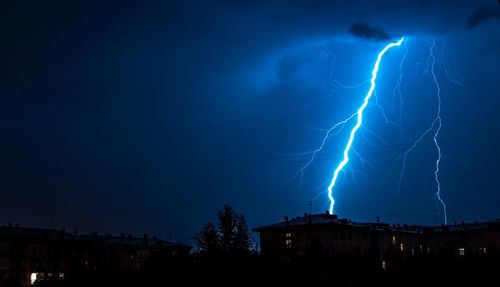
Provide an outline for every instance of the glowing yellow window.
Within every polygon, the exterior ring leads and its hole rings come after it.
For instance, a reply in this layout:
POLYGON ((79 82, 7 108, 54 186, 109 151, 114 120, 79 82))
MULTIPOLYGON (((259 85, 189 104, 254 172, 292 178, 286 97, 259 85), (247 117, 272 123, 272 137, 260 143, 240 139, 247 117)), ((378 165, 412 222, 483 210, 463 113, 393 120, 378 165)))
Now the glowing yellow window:
POLYGON ((292 248, 292 237, 291 233, 286 233, 285 236, 285 247, 288 249, 292 248))
POLYGON ((402 243, 400 243, 400 251, 404 251, 404 244, 402 243))
POLYGON ((30 281, 31 285, 35 285, 33 284, 36 282, 37 278, 37 273, 31 273, 30 277, 30 281))
POLYGON ((459 253, 460 256, 464 256, 465 254, 465 248, 460 248, 458 249, 459 253))
POLYGON ((396 237, 394 236, 392 236, 392 244, 395 245, 396 245, 396 237))

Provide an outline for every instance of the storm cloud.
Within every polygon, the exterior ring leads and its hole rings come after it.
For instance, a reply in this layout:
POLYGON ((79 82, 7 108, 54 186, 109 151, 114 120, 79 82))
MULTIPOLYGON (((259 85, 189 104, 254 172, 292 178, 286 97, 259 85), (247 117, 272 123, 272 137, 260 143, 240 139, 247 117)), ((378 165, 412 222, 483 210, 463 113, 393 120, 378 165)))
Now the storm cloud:
POLYGON ((389 40, 390 36, 381 28, 377 26, 373 27, 367 24, 363 23, 355 23, 351 25, 348 32, 354 36, 365 39, 377 40, 378 41, 385 40, 389 40))
POLYGON ((497 19, 495 20, 500 20, 500 5, 498 6, 487 6, 480 8, 473 13, 469 18, 468 25, 469 29, 475 28, 476 27, 487 21, 497 19))

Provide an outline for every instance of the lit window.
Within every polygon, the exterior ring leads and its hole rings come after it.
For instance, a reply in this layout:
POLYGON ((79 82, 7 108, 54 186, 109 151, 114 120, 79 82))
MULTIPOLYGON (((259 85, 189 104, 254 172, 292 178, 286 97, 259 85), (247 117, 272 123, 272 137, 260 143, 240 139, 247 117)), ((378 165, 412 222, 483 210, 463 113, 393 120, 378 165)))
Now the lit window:
POLYGON ((415 254, 415 249, 413 248, 412 247, 411 252, 412 256, 416 255, 415 254))
POLYGON ((400 243, 400 251, 404 251, 404 244, 402 243, 400 243))
POLYGON ((419 249, 422 254, 423 252, 423 245, 419 245, 419 249))
POLYGON ((285 246, 288 250, 289 249, 292 247, 292 234, 288 232, 285 235, 285 246))
POLYGON ((482 254, 486 254, 487 252, 487 251, 485 247, 480 247, 482 248, 479 248, 480 253, 482 254))
POLYGON ((36 282, 37 278, 37 273, 31 273, 30 280, 31 285, 32 285, 36 282))
POLYGON ((395 245, 396 243, 396 237, 394 236, 392 236, 392 244, 395 245))
POLYGON ((460 248, 458 249, 459 253, 460 256, 464 256, 465 254, 465 248, 460 248))
POLYGON ((381 262, 382 269, 386 270, 385 269, 387 268, 386 263, 386 262, 385 260, 381 262))
POLYGON ((64 273, 59 273, 59 279, 63 280, 64 278, 64 273))
POLYGON ((427 246, 427 252, 428 254, 431 253, 431 247, 429 246, 427 246))

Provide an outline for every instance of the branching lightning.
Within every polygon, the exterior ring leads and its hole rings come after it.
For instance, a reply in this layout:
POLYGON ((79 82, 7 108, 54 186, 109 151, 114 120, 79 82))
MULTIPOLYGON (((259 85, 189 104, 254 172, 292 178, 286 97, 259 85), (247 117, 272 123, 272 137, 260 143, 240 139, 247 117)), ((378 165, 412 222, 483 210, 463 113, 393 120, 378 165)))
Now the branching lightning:
MULTIPOLYGON (((382 107, 378 102, 376 91, 376 82, 380 64, 383 57, 388 50, 394 47, 399 46, 404 42, 404 36, 398 41, 389 43, 379 52, 371 74, 370 87, 357 111, 345 119, 336 123, 328 129, 321 129, 325 134, 322 139, 321 144, 315 149, 302 154, 299 156, 311 156, 305 165, 298 171, 296 175, 300 174, 301 180, 305 171, 315 160, 318 154, 323 151, 327 142, 330 137, 338 134, 347 127, 350 122, 356 120, 355 124, 350 131, 348 140, 342 152, 343 157, 334 170, 332 178, 327 182, 328 186, 327 191, 329 202, 329 212, 333 214, 333 209, 335 202, 333 195, 333 190, 341 171, 348 167, 354 171, 351 166, 347 166, 350 153, 360 159, 363 166, 368 163, 372 169, 373 167, 368 161, 364 160, 358 152, 353 148, 353 143, 358 130, 361 128, 385 144, 383 139, 362 125, 363 123, 363 114, 366 108, 370 105, 380 110, 385 120, 386 124, 390 124, 400 128, 403 112, 403 99, 401 91, 401 84, 403 76, 403 66, 408 53, 407 48, 399 66, 400 74, 397 80, 396 85, 393 89, 393 97, 392 101, 393 111, 399 115, 395 117, 397 122, 390 120, 382 107), (397 103, 399 107, 396 108, 397 103)), ((402 166, 397 187, 398 192, 400 191, 406 167, 408 155, 428 136, 432 134, 432 140, 437 152, 437 157, 435 161, 434 178, 437 186, 436 195, 437 200, 442 206, 444 217, 444 223, 447 224, 447 209, 441 193, 441 185, 439 177, 441 160, 443 158, 440 145, 438 140, 442 126, 441 109, 441 89, 436 72, 436 68, 442 68, 444 64, 437 60, 442 52, 436 50, 436 43, 434 39, 430 44, 429 55, 427 59, 427 68, 426 72, 431 76, 436 91, 437 103, 437 111, 435 117, 429 126, 402 155, 402 166)), ((446 66, 444 67, 445 75, 451 78, 451 74, 447 72, 446 66)), ((341 85, 336 82, 336 86, 344 88, 355 88, 341 85)))
POLYGON ((428 61, 430 61, 430 72, 434 84, 436 88, 437 106, 437 112, 435 117, 431 124, 414 142, 403 154, 403 161, 398 184, 397 191, 400 191, 404 173, 406 168, 406 163, 408 154, 415 149, 422 140, 435 129, 433 140, 435 146, 438 154, 435 164, 434 178, 437 186, 436 197, 442 206, 443 210, 444 220, 445 225, 447 225, 447 210, 446 205, 441 196, 441 186, 439 178, 440 164, 442 157, 441 149, 438 141, 438 137, 442 126, 441 109, 441 89, 435 72, 436 60, 436 44, 434 38, 429 49, 429 56, 428 61))
POLYGON ((339 164, 335 170, 332 179, 328 188, 328 197, 330 200, 330 205, 329 212, 333 214, 333 207, 335 202, 334 198, 332 194, 338 175, 349 161, 349 152, 353 143, 356 133, 361 126, 363 121, 363 114, 364 110, 368 104, 370 99, 374 92, 376 85, 376 80, 381 60, 385 53, 391 48, 396 46, 400 46, 404 39, 403 36, 399 41, 390 43, 384 47, 377 57, 374 67, 372 71, 371 85, 369 90, 367 94, 364 99, 363 103, 356 113, 357 115, 357 122, 351 131, 349 139, 343 153, 343 160, 339 164))
POLYGON ((393 89, 393 98, 392 102, 393 110, 395 110, 396 94, 398 95, 399 106, 398 111, 398 118, 399 124, 401 124, 403 109, 403 103, 404 101, 402 95, 401 88, 401 84, 403 77, 403 66, 405 62, 406 58, 408 54, 408 47, 407 49, 405 45, 405 53, 400 63, 400 73, 398 79, 397 77, 397 82, 394 88, 393 89))
POLYGON ((349 138, 343 152, 343 160, 339 163, 334 172, 327 189, 330 202, 329 212, 333 214, 333 208, 335 201, 333 197, 333 190, 339 174, 347 164, 349 160, 349 154, 356 134, 363 122, 363 112, 368 105, 372 97, 375 93, 376 81, 380 63, 385 53, 393 47, 400 46, 404 39, 404 36, 398 41, 387 44, 379 53, 372 72, 372 76, 370 82, 371 84, 362 104, 356 112, 344 120, 337 123, 328 129, 319 147, 312 151, 303 155, 311 154, 311 159, 298 171, 301 175, 308 166, 312 164, 316 156, 324 147, 329 137, 333 134, 340 132, 351 119, 356 118, 357 122, 356 123, 350 132, 349 138))
POLYGON ((438 157, 435 164, 435 180, 437 185, 437 189, 436 196, 442 205, 443 209, 444 219, 445 225, 447 225, 447 216, 446 205, 441 196, 441 187, 439 179, 439 167, 441 159, 441 150, 437 140, 440 131, 442 126, 441 111, 441 99, 440 94, 441 90, 435 72, 435 68, 436 60, 434 52, 436 45, 434 39, 430 49, 430 53, 432 60, 431 72, 433 79, 436 86, 438 102, 437 113, 435 120, 437 124, 437 128, 433 138, 436 148, 438 152, 438 157))
POLYGON ((344 127, 349 121, 357 115, 357 113, 354 113, 346 119, 337 123, 327 130, 325 136, 322 141, 320 146, 314 150, 302 154, 302 156, 305 156, 311 154, 311 157, 309 161, 298 171, 296 175, 300 174, 301 179, 303 175, 305 170, 313 163, 317 155, 324 147, 329 137, 332 135, 338 134, 344 127))

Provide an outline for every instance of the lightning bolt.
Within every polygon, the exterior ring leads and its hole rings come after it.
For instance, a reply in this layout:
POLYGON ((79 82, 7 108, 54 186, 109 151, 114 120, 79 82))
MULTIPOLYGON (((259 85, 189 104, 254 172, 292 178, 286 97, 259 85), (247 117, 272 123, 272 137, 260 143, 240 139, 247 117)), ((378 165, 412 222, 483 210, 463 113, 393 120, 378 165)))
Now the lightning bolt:
POLYGON ((319 147, 312 151, 307 152, 300 155, 301 156, 305 156, 311 154, 311 157, 309 161, 297 172, 296 176, 300 174, 300 179, 302 183, 302 178, 305 171, 314 161, 317 155, 324 147, 327 141, 332 135, 336 135, 343 130, 343 129, 348 122, 358 114, 355 113, 350 116, 342 121, 339 122, 334 125, 329 129, 327 130, 325 135, 319 147))
POLYGON ((442 205, 443 209, 444 219, 445 225, 447 225, 447 216, 446 205, 441 196, 441 187, 439 179, 439 168, 442 155, 441 154, 441 150, 437 140, 440 131, 442 126, 441 109, 441 98, 440 93, 441 91, 440 86, 435 73, 435 63, 436 65, 435 51, 436 43, 434 38, 430 50, 431 60, 432 58, 431 72, 433 79, 434 83, 436 86, 438 103, 437 110, 437 114, 435 120, 437 127, 436 131, 433 138, 436 148, 438 152, 438 156, 435 163, 435 179, 437 186, 436 196, 439 201, 442 205))
POLYGON ((399 99, 399 106, 398 110, 399 112, 398 121, 400 125, 402 120, 403 106, 404 100, 402 95, 401 88, 401 84, 403 77, 403 66, 405 62, 406 58, 408 54, 408 47, 407 49, 405 45, 405 53, 400 63, 400 73, 398 79, 397 77, 397 82, 394 88, 393 89, 393 98, 392 102, 393 110, 397 110, 395 109, 396 101, 396 94, 398 95, 399 99))
POLYGON ((439 178, 440 164, 442 156, 441 149, 438 141, 438 137, 442 126, 441 109, 441 89, 435 72, 436 60, 436 43, 434 38, 429 49, 429 55, 428 62, 430 59, 430 73, 436 89, 437 102, 437 112, 435 117, 429 128, 426 129, 403 154, 403 162, 398 184, 397 191, 399 192, 400 190, 406 166, 407 157, 410 152, 413 151, 422 140, 435 129, 433 137, 433 141, 437 151, 438 156, 435 162, 434 178, 437 186, 436 197, 442 206, 443 210, 444 220, 445 225, 447 225, 447 208, 445 203, 441 196, 441 186, 439 178))
MULTIPOLYGON (((297 172, 296 176, 300 174, 301 180, 305 170, 315 161, 316 157, 324 148, 328 140, 331 136, 339 134, 351 120, 357 119, 356 123, 350 132, 349 138, 343 151, 343 159, 336 167, 327 188, 328 198, 330 202, 329 212, 333 214, 333 209, 335 202, 333 195, 333 190, 337 181, 340 172, 344 170, 349 161, 349 154, 351 153, 360 159, 363 165, 367 162, 372 167, 370 163, 364 160, 358 152, 352 147, 357 131, 362 127, 364 111, 369 104, 371 99, 374 98, 372 105, 380 110, 387 124, 391 124, 398 127, 402 120, 403 100, 401 92, 401 84, 403 76, 403 66, 408 53, 407 48, 399 66, 400 73, 396 85, 393 89, 393 96, 392 103, 394 111, 397 102, 399 105, 398 113, 399 111, 398 123, 389 120, 382 107, 378 102, 376 91, 376 81, 380 63, 386 52, 393 47, 400 46, 404 40, 403 36, 399 41, 393 42, 386 45, 379 53, 371 74, 370 84, 371 84, 362 104, 357 111, 343 120, 336 123, 328 129, 322 129, 325 134, 318 148, 298 156, 311 156, 305 165, 297 172)), ((408 155, 423 141, 426 136, 432 134, 432 140, 437 152, 437 157, 435 161, 434 178, 437 186, 436 195, 437 200, 442 206, 444 218, 444 222, 447 226, 447 208, 441 193, 441 185, 439 177, 440 169, 440 164, 443 157, 440 145, 438 139, 442 128, 441 105, 441 89, 436 72, 436 67, 441 68, 450 81, 462 87, 460 79, 457 80, 455 75, 449 72, 446 63, 439 61, 441 51, 436 50, 436 42, 434 38, 430 44, 426 73, 431 76, 436 90, 437 104, 437 110, 436 115, 430 125, 399 158, 403 155, 402 167, 397 188, 398 193, 400 191, 406 167, 408 155)), ((363 127, 366 132, 373 135, 383 143, 385 143, 378 135, 363 127)), ((347 86, 335 82, 338 87, 345 88, 356 88, 347 86)))
MULTIPOLYGON (((332 178, 328 187, 328 197, 330 201, 330 205, 329 212, 333 214, 333 208, 335 201, 332 193, 339 174, 347 164, 349 160, 349 152, 353 143, 356 133, 362 125, 363 119, 363 113, 375 91, 376 83, 375 83, 382 58, 387 51, 393 47, 400 46, 404 39, 403 36, 399 41, 390 43, 383 48, 379 53, 372 72, 372 76, 370 81, 371 85, 369 90, 364 99, 363 103, 354 115, 358 116, 357 117, 357 122, 350 132, 350 136, 343 153, 343 160, 339 163, 334 172, 332 178)), ((323 140, 324 145, 325 140, 323 140)))

